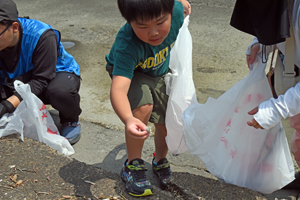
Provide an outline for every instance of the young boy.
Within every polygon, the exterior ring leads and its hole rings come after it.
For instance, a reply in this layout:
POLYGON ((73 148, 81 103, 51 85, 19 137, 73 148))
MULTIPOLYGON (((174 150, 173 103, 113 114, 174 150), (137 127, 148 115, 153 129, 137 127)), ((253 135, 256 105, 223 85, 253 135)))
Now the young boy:
POLYGON ((154 123, 155 127, 155 156, 152 164, 153 172, 158 176, 161 188, 165 189, 172 174, 169 163, 166 158, 168 150, 165 139, 167 133, 165 123, 165 115, 168 98, 164 81, 164 76, 169 70, 170 51, 175 41, 183 22, 184 17, 183 12, 190 15, 191 9, 190 4, 185 0, 180 0, 176 1, 172 0, 118 0, 118 4, 120 12, 127 22, 120 30, 110 52, 106 57, 107 64, 106 68, 112 78, 112 81, 110 93, 112 105, 116 113, 125 125, 125 133, 128 156, 121 171, 121 178, 126 184, 126 188, 131 196, 143 196, 152 195, 152 187, 144 172, 147 170, 141 157, 142 150, 145 139, 150 135, 146 128, 148 121, 154 123))

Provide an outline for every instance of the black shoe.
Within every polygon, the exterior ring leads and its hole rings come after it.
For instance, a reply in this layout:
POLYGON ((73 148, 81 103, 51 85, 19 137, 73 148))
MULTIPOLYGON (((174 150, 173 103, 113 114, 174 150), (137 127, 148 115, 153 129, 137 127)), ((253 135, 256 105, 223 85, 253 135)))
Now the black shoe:
POLYGON ((300 188, 300 172, 297 172, 295 175, 295 179, 290 183, 282 188, 282 189, 287 190, 299 190, 300 188))
POLYGON ((129 194, 133 196, 146 196, 151 195, 153 194, 152 189, 151 182, 147 179, 146 174, 147 169, 145 165, 144 166, 144 161, 140 159, 134 159, 127 165, 125 164, 129 161, 127 160, 126 160, 120 174, 122 179, 126 184, 126 188, 129 194))
POLYGON ((160 187, 163 189, 167 189, 172 175, 172 171, 170 167, 170 164, 166 158, 164 158, 158 161, 157 165, 156 166, 153 162, 156 159, 154 158, 153 158, 152 165, 153 172, 157 175, 159 179, 160 187))

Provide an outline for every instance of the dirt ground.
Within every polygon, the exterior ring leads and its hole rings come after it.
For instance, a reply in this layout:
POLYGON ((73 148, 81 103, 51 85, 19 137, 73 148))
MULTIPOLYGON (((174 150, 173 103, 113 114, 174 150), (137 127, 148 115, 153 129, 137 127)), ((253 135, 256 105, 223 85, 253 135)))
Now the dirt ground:
MULTIPOLYGON (((42 143, 26 138, 23 143, 17 135, 11 135, 11 136, 0 139, 0 199, 26 200, 39 199, 93 199, 98 200, 139 199, 128 195, 125 191, 125 185, 120 179, 118 174, 107 171, 61 155, 49 147, 42 143)), ((173 180, 169 190, 164 191, 154 185, 154 195, 147 197, 143 197, 142 199, 199 199, 254 199, 258 200, 267 198, 261 194, 247 189, 228 184, 215 180, 187 173, 173 173, 173 180), (201 187, 198 186, 201 182, 201 187)))

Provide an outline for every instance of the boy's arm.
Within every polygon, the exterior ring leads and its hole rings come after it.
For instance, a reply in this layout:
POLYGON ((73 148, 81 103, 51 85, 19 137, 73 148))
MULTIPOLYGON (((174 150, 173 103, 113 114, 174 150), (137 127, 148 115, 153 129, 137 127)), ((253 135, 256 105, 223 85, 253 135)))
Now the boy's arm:
POLYGON ((177 0, 177 1, 181 2, 183 6, 184 14, 189 15, 191 14, 191 7, 190 3, 186 0, 177 0))
POLYGON ((143 139, 147 138, 149 134, 146 130, 146 125, 143 123, 138 119, 133 116, 130 105, 127 95, 130 85, 131 81, 129 78, 121 76, 114 75, 112 81, 112 83, 110 93, 111 102, 114 109, 116 113, 124 124, 125 124, 125 128, 126 132, 130 133, 130 136, 137 138, 143 139))

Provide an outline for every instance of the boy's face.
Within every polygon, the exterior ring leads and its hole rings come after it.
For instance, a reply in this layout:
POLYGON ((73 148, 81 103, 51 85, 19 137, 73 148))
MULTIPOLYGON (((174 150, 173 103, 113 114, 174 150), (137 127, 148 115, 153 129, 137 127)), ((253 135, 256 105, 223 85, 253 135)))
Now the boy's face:
POLYGON ((154 46, 160 45, 168 35, 170 30, 171 24, 171 14, 162 14, 161 16, 155 19, 149 20, 140 20, 129 22, 138 38, 144 42, 154 46))

